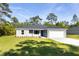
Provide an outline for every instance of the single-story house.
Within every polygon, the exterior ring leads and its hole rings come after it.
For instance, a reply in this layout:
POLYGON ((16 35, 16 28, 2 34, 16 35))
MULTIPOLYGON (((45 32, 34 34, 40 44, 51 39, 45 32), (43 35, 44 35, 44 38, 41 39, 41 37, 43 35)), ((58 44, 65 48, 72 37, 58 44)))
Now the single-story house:
POLYGON ((25 26, 20 26, 16 28, 16 37, 41 37, 54 38, 62 38, 66 37, 66 29, 61 28, 57 27, 47 27, 43 25, 39 24, 31 24, 33 25, 25 26))
POLYGON ((67 34, 70 34, 79 35, 79 26, 75 26, 77 27, 72 27, 67 30, 67 34))

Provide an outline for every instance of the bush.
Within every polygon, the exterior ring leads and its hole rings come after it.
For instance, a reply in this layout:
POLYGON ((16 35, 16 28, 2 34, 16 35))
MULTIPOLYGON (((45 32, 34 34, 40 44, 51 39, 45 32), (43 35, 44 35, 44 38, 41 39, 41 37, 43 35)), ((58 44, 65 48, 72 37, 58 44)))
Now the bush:
POLYGON ((11 35, 15 34, 15 27, 12 27, 14 26, 10 23, 3 23, 5 24, 1 24, 0 27, 0 36, 5 35, 11 35))

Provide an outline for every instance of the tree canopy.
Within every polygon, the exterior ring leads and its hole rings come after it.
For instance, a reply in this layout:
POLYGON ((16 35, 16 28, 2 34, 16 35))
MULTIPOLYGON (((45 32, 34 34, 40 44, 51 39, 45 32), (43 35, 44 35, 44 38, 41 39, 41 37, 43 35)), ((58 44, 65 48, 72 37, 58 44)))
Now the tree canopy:
POLYGON ((38 16, 29 17, 31 18, 23 22, 19 22, 19 18, 18 20, 16 16, 12 16, 11 14, 12 12, 9 7, 9 4, 7 3, 0 3, 0 36, 3 35, 10 35, 15 34, 15 28, 18 26, 25 26, 33 24, 41 24, 47 26, 56 26, 64 28, 70 28, 72 26, 79 26, 79 19, 77 15, 75 13, 73 16, 71 21, 74 23, 69 25, 69 22, 65 20, 65 21, 58 22, 57 17, 58 16, 53 13, 52 12, 48 14, 47 18, 46 16, 46 21, 44 21, 42 22, 43 19, 39 17, 41 16, 36 15, 38 16), (11 22, 7 21, 6 21, 5 17, 7 17, 11 19, 11 22))
POLYGON ((11 18, 11 14, 9 14, 13 12, 9 9, 9 4, 5 3, 0 3, 0 36, 5 35, 9 35, 14 34, 14 27, 13 26, 10 22, 6 21, 5 17, 11 18))
POLYGON ((37 23, 37 24, 42 22, 39 22, 43 20, 38 16, 34 16, 36 17, 31 17, 30 20, 31 23, 37 23))
POLYGON ((71 21, 75 24, 78 20, 79 22, 79 19, 77 15, 75 14, 74 13, 72 20, 71 21))
POLYGON ((10 12, 11 14, 12 12, 9 8, 9 4, 5 3, 0 3, 0 20, 3 21, 4 21, 4 16, 6 16, 10 18, 11 18, 10 12))
POLYGON ((56 23, 57 20, 57 16, 53 13, 49 13, 49 14, 46 19, 49 20, 50 23, 52 24, 56 23))

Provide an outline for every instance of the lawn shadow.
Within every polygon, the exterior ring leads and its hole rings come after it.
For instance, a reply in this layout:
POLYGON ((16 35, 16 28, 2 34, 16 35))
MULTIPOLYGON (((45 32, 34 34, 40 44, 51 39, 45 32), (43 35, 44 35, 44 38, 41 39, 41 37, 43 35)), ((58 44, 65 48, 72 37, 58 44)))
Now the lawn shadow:
POLYGON ((74 47, 70 45, 69 47, 72 47, 70 49, 71 51, 65 51, 65 53, 63 48, 61 48, 57 47, 57 44, 53 42, 49 42, 41 41, 40 42, 32 40, 27 40, 29 41, 25 40, 27 41, 19 42, 20 43, 15 46, 17 47, 21 47, 18 49, 14 49, 16 50, 11 49, 11 50, 4 53, 3 55, 6 56, 73 56, 77 55, 75 56, 79 55, 79 54, 76 54, 72 52, 70 52, 75 50, 71 50, 73 47, 74 49, 74 47))

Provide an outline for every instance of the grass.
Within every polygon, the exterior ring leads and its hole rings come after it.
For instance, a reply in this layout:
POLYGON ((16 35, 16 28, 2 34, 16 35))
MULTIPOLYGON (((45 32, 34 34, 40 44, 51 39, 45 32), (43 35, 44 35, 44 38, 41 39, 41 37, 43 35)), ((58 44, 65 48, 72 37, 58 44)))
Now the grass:
POLYGON ((22 41, 29 40, 42 41, 50 41, 48 40, 43 40, 46 38, 41 39, 43 38, 29 38, 31 37, 24 38, 20 38, 13 36, 3 36, 1 37, 0 38, 0 48, 1 52, 4 52, 9 50, 10 49, 16 49, 16 47, 17 49, 16 44, 22 41))
POLYGON ((79 35, 67 35, 68 38, 73 38, 79 40, 79 35))
POLYGON ((29 56, 34 55, 40 55, 38 56, 42 55, 40 56, 46 55, 50 55, 48 56, 53 55, 79 55, 79 47, 76 47, 71 45, 65 44, 58 42, 55 41, 50 39, 44 38, 36 38, 30 37, 20 38, 13 36, 4 36, 0 37, 0 52, 1 54, 0 55, 13 55, 11 56, 15 55, 16 56, 21 55, 25 56, 23 55, 31 55, 29 56))

